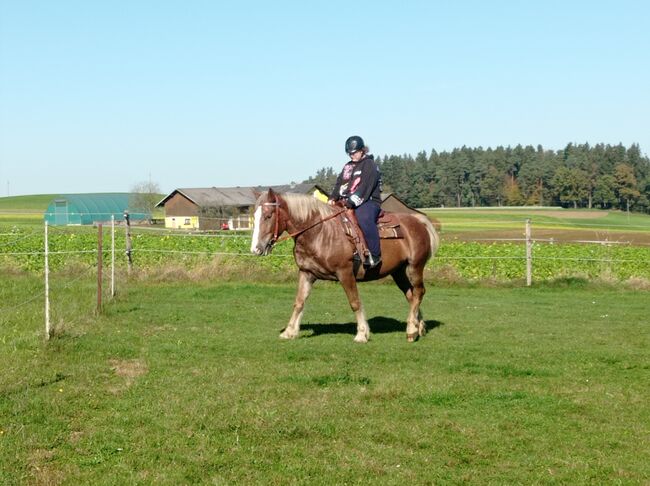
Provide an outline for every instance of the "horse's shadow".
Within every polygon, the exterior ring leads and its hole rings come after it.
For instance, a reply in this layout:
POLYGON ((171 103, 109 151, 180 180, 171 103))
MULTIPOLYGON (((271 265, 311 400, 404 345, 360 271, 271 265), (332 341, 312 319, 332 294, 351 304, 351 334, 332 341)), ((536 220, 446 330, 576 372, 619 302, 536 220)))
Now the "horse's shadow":
MULTIPOLYGON (((355 335, 357 331, 357 326, 355 322, 350 322, 343 324, 332 324, 310 323, 301 325, 301 330, 311 331, 311 334, 304 336, 309 338, 327 334, 348 334, 355 335)), ((368 320, 371 333, 377 334, 394 333, 402 333, 406 332, 406 322, 395 319, 381 316, 375 317, 368 320)), ((431 331, 443 325, 442 321, 432 320, 425 320, 427 331, 431 331)))

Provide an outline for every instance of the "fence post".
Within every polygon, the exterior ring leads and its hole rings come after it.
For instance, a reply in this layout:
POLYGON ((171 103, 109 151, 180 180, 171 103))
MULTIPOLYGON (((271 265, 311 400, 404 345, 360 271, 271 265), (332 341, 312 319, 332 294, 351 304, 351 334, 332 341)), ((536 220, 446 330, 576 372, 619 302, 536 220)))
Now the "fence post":
POLYGON ((531 219, 526 219, 525 233, 526 247, 526 285, 531 287, 532 279, 532 249, 531 226, 531 219))
POLYGON ((111 297, 115 297, 115 216, 113 213, 111 216, 111 297))
POLYGON ((130 274, 132 270, 132 253, 131 255, 132 249, 131 241, 130 226, 130 219, 128 211, 124 211, 124 217, 126 228, 126 253, 128 264, 128 273, 130 274))
POLYGON ((48 222, 49 221, 45 220, 44 235, 44 267, 45 289, 45 328, 46 340, 49 340, 51 336, 50 311, 49 290, 49 260, 48 227, 48 222))
POLYGON ((96 310, 97 314, 100 314, 102 309, 102 274, 103 252, 103 227, 101 223, 98 223, 98 234, 97 257, 97 308, 96 310))

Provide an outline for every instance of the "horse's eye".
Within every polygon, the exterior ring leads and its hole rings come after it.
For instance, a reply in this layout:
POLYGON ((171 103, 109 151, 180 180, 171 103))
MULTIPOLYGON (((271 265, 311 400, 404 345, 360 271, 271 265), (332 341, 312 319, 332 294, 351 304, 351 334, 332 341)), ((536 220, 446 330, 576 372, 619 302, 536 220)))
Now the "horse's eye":
POLYGON ((269 212, 269 214, 264 215, 264 219, 267 220, 271 219, 271 215, 272 216, 269 212))

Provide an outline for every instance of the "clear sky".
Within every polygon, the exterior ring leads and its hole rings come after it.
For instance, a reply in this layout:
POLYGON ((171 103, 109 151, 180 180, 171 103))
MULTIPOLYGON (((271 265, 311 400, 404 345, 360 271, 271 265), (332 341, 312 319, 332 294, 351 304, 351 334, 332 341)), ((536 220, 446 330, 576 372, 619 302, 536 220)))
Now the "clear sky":
POLYGON ((25 194, 129 191, 134 184, 151 179, 166 193, 177 187, 195 187, 281 184, 306 179, 325 165, 339 170, 345 160, 344 141, 351 134, 361 135, 376 155, 448 150, 459 146, 538 145, 557 150, 572 142, 640 144, 643 154, 650 153, 650 2, 625 0, 463 1, 239 1, 197 0, 59 1, 0 0, 0 196, 25 194))

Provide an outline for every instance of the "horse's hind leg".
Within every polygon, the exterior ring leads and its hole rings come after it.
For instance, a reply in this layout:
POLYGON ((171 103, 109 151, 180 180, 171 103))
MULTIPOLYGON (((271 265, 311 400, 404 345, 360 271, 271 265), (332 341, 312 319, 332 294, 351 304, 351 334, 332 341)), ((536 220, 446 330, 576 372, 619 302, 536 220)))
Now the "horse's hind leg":
POLYGON ((404 294, 410 306, 409 313, 407 319, 407 327, 406 332, 408 341, 412 342, 418 337, 426 335, 426 325, 421 313, 420 307, 425 291, 423 280, 423 269, 409 265, 401 268, 392 274, 395 281, 404 294))
POLYGON ((299 275, 299 282, 292 315, 287 326, 280 335, 280 338, 285 339, 292 339, 298 337, 305 302, 309 295, 316 279, 312 274, 301 271, 299 275))

